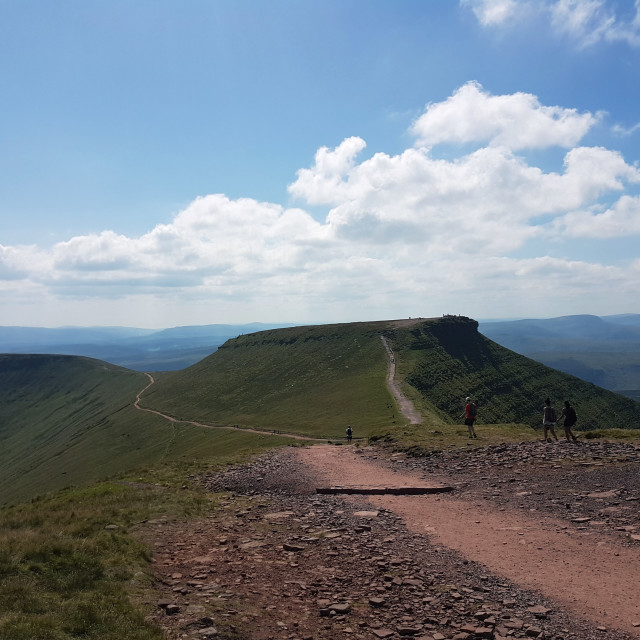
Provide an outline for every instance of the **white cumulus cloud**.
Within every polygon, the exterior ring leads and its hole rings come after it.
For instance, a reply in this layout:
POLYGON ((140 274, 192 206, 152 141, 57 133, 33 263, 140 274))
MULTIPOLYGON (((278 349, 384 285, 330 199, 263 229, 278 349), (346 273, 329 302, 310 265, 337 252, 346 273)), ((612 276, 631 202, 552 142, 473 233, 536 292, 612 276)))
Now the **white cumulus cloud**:
POLYGON ((640 235, 640 197, 635 197, 624 195, 610 207, 602 211, 595 206, 594 210, 570 212, 556 221, 556 226, 567 236, 578 238, 593 238, 598 239, 623 237, 633 235, 640 235))
POLYGON ((441 143, 485 143, 507 147, 513 150, 526 149, 541 149, 553 146, 571 147, 581 140, 588 131, 598 120, 599 116, 588 113, 579 113, 574 109, 542 105, 533 94, 519 93, 507 95, 491 95, 475 82, 469 82, 459 89, 449 98, 442 102, 428 105, 425 112, 415 122, 412 129, 420 145, 431 146, 441 143))
MULTIPOLYGON (((321 147, 309 167, 300 169, 288 191, 299 207, 215 194, 197 198, 168 223, 158 225, 136 238, 110 231, 74 237, 49 247, 0 246, 0 301, 21 299, 30 291, 53 308, 62 305, 82 313, 97 306, 90 301, 108 300, 106 322, 128 324, 122 317, 137 305, 138 313, 167 317, 197 308, 201 316, 189 314, 190 323, 263 319, 310 321, 364 319, 446 312, 485 316, 535 314, 552 289, 565 300, 585 301, 585 291, 599 291, 598 300, 610 309, 625 310, 619 292, 634 286, 640 267, 622 255, 619 264, 600 264, 587 256, 569 259, 552 248, 570 249, 575 238, 612 238, 640 234, 640 204, 630 187, 640 182, 640 172, 615 150, 578 145, 599 116, 560 106, 545 106, 531 94, 493 95, 471 82, 440 103, 430 103, 411 129, 416 142, 396 155, 380 152, 361 159, 367 143, 359 137, 349 137, 335 148, 321 147), (562 171, 548 171, 517 152, 542 145, 566 148, 562 171), (438 143, 475 143, 446 160, 432 153, 438 143), (323 220, 305 210, 307 204, 327 207, 323 220)), ((582 306, 579 312, 599 312, 582 306)))

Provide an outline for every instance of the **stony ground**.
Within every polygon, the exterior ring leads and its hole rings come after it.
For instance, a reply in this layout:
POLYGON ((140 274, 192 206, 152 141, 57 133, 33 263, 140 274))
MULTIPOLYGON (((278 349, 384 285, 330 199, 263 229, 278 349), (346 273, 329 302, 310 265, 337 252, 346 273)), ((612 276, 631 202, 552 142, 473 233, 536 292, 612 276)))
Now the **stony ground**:
POLYGON ((415 460, 391 456, 392 465, 422 471, 427 478, 429 474, 444 474, 456 480, 456 495, 469 495, 491 501, 495 505, 545 513, 567 521, 567 526, 579 531, 594 530, 615 536, 624 544, 640 543, 640 446, 633 444, 591 440, 576 445, 562 441, 551 443, 527 442, 437 453, 425 459, 415 460))
MULTIPOLYGON (((156 522, 149 525, 144 535, 154 549, 154 569, 160 596, 153 619, 165 629, 168 638, 226 638, 307 640, 334 639, 417 638, 428 640, 491 638, 523 638, 624 640, 631 636, 577 619, 539 593, 526 591, 424 536, 409 532, 400 518, 387 510, 374 511, 366 499, 315 494, 317 482, 291 449, 263 455, 250 466, 236 468, 218 476, 198 478, 205 487, 222 495, 218 508, 207 519, 194 523, 156 522)), ((565 443, 527 443, 442 452, 420 459, 389 456, 377 449, 361 448, 361 455, 391 468, 453 478, 458 494, 505 508, 539 511, 563 519, 567 528, 617 537, 621 544, 637 547, 640 528, 640 446, 591 442, 576 445, 565 443)))

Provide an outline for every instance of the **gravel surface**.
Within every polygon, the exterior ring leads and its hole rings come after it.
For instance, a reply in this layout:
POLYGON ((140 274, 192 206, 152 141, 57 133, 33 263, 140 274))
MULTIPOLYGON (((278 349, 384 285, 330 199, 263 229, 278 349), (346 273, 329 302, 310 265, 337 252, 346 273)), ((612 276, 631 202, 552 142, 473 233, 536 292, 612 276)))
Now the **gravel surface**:
MULTIPOLYGON (((168 638, 333 639, 417 638, 433 640, 485 638, 622 639, 637 637, 581 618, 536 590, 523 588, 427 535, 407 528, 407 519, 384 507, 375 508, 368 498, 315 494, 316 487, 326 481, 307 463, 302 462, 305 452, 292 448, 263 455, 250 465, 230 469, 222 474, 198 479, 208 490, 222 494, 218 506, 205 521, 178 523, 161 521, 150 523, 144 535, 154 549, 154 567, 160 596, 153 619, 165 629, 168 638)), ((357 456, 399 476, 406 471, 427 478, 451 478, 460 496, 504 510, 536 511, 563 519, 570 531, 611 535, 633 553, 639 544, 631 537, 638 526, 638 447, 593 443, 577 445, 529 443, 439 453, 421 459, 387 456, 378 449, 362 448, 357 456)))
POLYGON ((597 527, 599 533, 615 536, 619 542, 636 548, 640 538, 640 446, 630 443, 587 441, 577 445, 563 441, 551 443, 527 442, 437 453, 423 459, 407 459, 403 456, 391 457, 387 466, 404 468, 423 472, 427 478, 429 474, 445 474, 456 481, 456 495, 485 499, 495 505, 551 515, 564 520, 576 531, 587 531, 597 527))

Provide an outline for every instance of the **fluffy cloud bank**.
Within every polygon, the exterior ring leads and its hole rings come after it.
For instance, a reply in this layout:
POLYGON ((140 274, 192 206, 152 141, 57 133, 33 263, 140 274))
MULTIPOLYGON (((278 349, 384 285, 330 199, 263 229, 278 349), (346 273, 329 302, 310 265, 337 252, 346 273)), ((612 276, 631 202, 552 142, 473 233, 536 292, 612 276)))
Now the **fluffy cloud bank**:
POLYGON ((0 246, 0 294, 14 301, 35 296, 76 306, 83 301, 111 300, 112 323, 141 304, 166 314, 175 305, 202 312, 189 320, 167 320, 165 324, 263 320, 323 321, 456 313, 479 316, 545 315, 542 305, 551 292, 572 306, 561 312, 624 312, 625 294, 636 285, 640 263, 618 254, 615 261, 597 261, 579 251, 578 238, 609 240, 640 233, 640 199, 629 191, 640 182, 640 171, 614 150, 579 145, 599 116, 557 106, 544 106, 531 94, 492 95, 476 83, 468 83, 443 102, 429 104, 410 129, 416 143, 396 156, 379 152, 359 161, 367 145, 360 137, 348 138, 335 148, 320 148, 311 167, 299 170, 288 190, 299 208, 214 194, 196 199, 170 222, 133 239, 110 231, 72 238, 49 248, 0 246), (564 148, 563 170, 553 172, 528 161, 522 150, 564 148), (322 218, 303 209, 307 205, 326 208, 322 218), (446 159, 436 154, 442 144, 449 149, 446 159))

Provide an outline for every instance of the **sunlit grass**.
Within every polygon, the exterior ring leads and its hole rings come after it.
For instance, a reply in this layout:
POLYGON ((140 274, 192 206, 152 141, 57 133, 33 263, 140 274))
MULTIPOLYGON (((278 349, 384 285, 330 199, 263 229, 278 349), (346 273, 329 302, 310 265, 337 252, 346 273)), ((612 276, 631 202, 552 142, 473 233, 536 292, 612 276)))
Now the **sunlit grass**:
POLYGON ((469 440, 467 427, 463 425, 454 425, 442 423, 428 424, 396 426, 388 429, 382 429, 372 436, 370 441, 391 447, 395 450, 407 452, 417 456, 452 448, 488 446, 508 442, 532 441, 541 438, 539 434, 527 425, 509 424, 478 424, 475 428, 478 438, 469 440))
POLYGON ((0 509, 0 637, 4 640, 68 640, 79 638, 90 640, 158 640, 164 637, 160 630, 145 620, 145 602, 151 601, 150 551, 138 538, 137 533, 149 520, 162 519, 183 521, 204 516, 216 507, 217 495, 203 490, 193 479, 195 475, 214 472, 227 464, 242 462, 267 448, 286 443, 281 438, 226 431, 217 452, 204 459, 189 458, 137 469, 112 480, 78 488, 69 488, 35 498, 28 502, 0 509))

